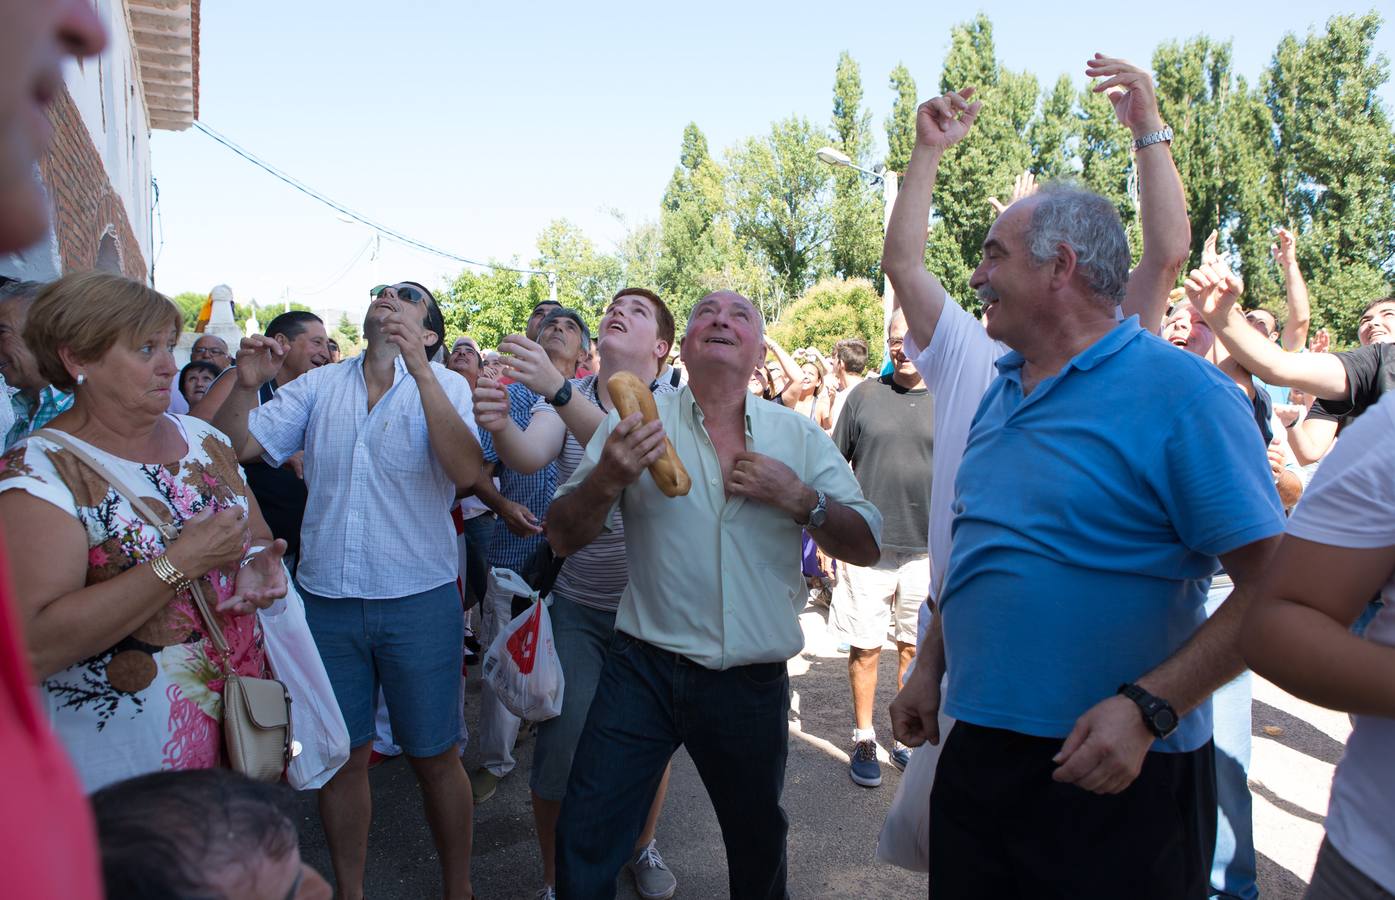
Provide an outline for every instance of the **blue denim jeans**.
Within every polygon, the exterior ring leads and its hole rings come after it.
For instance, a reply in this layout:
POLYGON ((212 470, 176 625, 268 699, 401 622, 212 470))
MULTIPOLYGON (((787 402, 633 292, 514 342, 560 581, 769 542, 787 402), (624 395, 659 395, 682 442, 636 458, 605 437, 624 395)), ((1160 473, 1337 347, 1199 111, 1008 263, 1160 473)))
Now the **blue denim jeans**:
POLYGON ((749 665, 714 671, 616 631, 611 638, 600 679, 575 755, 557 830, 557 895, 560 900, 592 900, 615 897, 617 877, 639 836, 664 769, 677 747, 685 745, 707 790, 722 831, 728 861, 730 894, 733 900, 783 900, 786 896, 786 837, 789 825, 780 804, 788 747, 789 682, 785 662, 749 665))
MULTIPOLYGON (((1248 774, 1251 758, 1252 678, 1248 670, 1212 694, 1212 706, 1215 752, 1217 815, 1216 843, 1211 872, 1212 896, 1253 900, 1259 896, 1256 880, 1256 861, 1252 825, 1252 798, 1248 785, 1248 774)), ((1234 588, 1228 579, 1217 576, 1206 600, 1207 615, 1213 614, 1234 588)))

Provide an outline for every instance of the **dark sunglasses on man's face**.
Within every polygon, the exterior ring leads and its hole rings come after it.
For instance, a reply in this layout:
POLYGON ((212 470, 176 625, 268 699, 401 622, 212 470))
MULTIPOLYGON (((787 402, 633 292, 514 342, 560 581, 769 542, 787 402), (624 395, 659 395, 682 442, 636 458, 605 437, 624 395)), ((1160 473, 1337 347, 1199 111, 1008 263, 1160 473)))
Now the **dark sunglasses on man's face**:
POLYGON ((426 296, 422 291, 408 285, 395 286, 383 284, 376 286, 370 290, 370 297, 376 299, 389 289, 394 290, 396 296, 401 299, 414 304, 419 304, 425 302, 426 296))

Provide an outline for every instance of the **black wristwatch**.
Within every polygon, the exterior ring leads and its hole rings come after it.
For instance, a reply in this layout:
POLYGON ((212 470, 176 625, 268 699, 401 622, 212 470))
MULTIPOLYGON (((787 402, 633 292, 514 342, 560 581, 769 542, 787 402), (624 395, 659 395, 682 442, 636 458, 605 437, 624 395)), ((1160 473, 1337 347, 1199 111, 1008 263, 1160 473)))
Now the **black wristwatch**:
POLYGON ((1120 686, 1117 693, 1130 699, 1139 707, 1145 724, 1156 737, 1165 740, 1173 734, 1178 726, 1179 720, 1174 708, 1165 700, 1151 694, 1136 684, 1127 683, 1120 686))
POLYGON ((564 380, 564 383, 554 396, 549 399, 545 398, 547 403, 555 407, 565 406, 569 402, 572 396, 572 388, 569 380, 564 380))

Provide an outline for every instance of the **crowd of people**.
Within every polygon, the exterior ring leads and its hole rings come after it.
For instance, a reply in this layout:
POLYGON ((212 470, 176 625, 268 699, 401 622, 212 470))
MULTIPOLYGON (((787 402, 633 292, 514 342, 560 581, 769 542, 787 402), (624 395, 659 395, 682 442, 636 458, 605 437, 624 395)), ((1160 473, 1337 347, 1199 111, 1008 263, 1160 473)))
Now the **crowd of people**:
MULTIPOLYGON (((297 595, 350 748, 317 796, 338 896, 362 897, 372 806, 368 770, 386 755, 405 755, 420 788, 447 898, 472 898, 473 813, 512 772, 519 730, 537 728, 529 784, 545 899, 611 897, 626 870, 642 898, 673 897, 679 884, 656 845, 674 752, 686 748, 721 826, 732 898, 787 897, 788 660, 805 648, 799 611, 821 603, 848 658, 848 777, 865 789, 932 753, 927 854, 932 897, 1257 897, 1248 773, 1252 669, 1299 696, 1356 714, 1308 897, 1395 897, 1394 681, 1395 593, 1395 486, 1378 453, 1394 435, 1395 297, 1373 298, 1361 316, 1358 349, 1334 353, 1312 318, 1291 230, 1276 228, 1274 258, 1286 282, 1285 312, 1244 307, 1244 286, 1210 237, 1195 261, 1183 189, 1147 72, 1098 54, 1085 67, 1134 139, 1144 249, 1136 266, 1115 207, 1079 185, 1022 179, 990 228, 970 284, 984 312, 975 318, 924 265, 939 164, 972 129, 981 106, 969 85, 924 102, 881 260, 899 305, 886 324, 884 369, 870 372, 865 338, 786 352, 749 299, 722 289, 698 299, 684 324, 651 288, 621 288, 592 328, 578 311, 546 301, 492 351, 466 334, 449 339, 433 292, 410 280, 371 289, 361 353, 343 359, 316 314, 287 311, 237 348, 202 333, 182 370, 174 362, 183 316, 169 299, 142 283, 99 272, 0 284, 1 518, 8 564, 0 573, 0 745, 7 749, 9 884, 22 897, 328 897, 328 882, 305 864, 279 789, 235 774, 222 730, 230 682, 274 676, 264 624, 297 595), (471 734, 464 706, 466 667, 521 610, 499 583, 511 575, 545 596, 565 688, 559 716, 526 724, 485 683, 471 734), (657 416, 620 415, 609 379, 624 372, 650 388, 657 416), (875 708, 878 662, 892 646, 899 691, 885 719, 875 708), (669 490, 653 473, 677 460, 688 475, 687 491, 669 490), (460 758, 473 740, 481 766, 467 774, 460 758)), ((0 72, 0 249, 22 248, 46 227, 22 107, 67 56, 99 52, 104 32, 86 2, 6 3, 0 72)))

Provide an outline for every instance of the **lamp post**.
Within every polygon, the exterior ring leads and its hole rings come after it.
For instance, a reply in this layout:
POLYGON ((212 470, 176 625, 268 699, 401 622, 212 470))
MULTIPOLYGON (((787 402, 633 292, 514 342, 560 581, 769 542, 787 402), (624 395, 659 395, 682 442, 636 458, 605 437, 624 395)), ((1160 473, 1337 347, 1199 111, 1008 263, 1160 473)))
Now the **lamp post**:
MULTIPOLYGON (((888 227, 898 190, 898 178, 897 173, 887 170, 883 164, 879 163, 869 170, 855 164, 848 155, 832 147, 823 147, 816 152, 817 159, 831 166, 850 168, 871 178, 874 186, 880 184, 882 190, 884 207, 883 228, 884 236, 888 227)), ((884 336, 889 326, 894 305, 894 290, 890 280, 884 278, 883 310, 884 316, 884 336)), ((889 352, 885 357, 889 359, 889 352)))

